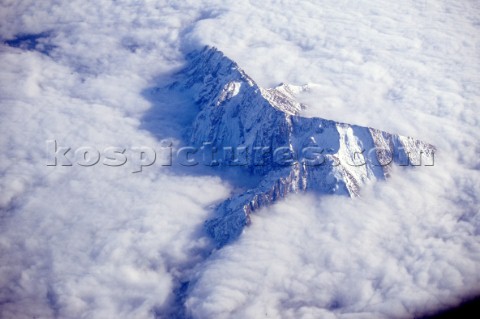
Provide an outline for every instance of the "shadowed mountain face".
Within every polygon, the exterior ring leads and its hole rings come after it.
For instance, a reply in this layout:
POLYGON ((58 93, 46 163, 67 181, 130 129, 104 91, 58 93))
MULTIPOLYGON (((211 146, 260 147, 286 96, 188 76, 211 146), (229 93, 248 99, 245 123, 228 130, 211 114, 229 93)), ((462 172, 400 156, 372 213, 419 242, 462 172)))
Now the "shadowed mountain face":
POLYGON ((341 123, 319 118, 305 118, 298 115, 305 106, 295 100, 294 94, 308 89, 308 85, 300 87, 284 84, 272 89, 262 89, 232 61, 215 48, 206 47, 188 55, 186 67, 176 74, 176 80, 169 88, 173 90, 188 90, 193 96, 200 110, 189 133, 191 146, 202 148, 211 166, 244 166, 246 174, 254 174, 262 177, 258 185, 242 193, 234 195, 216 208, 216 217, 204 223, 207 230, 219 248, 237 238, 250 221, 249 216, 252 212, 292 193, 310 191, 320 194, 332 194, 357 196, 361 187, 370 181, 386 179, 393 164, 404 166, 432 165, 435 148, 431 145, 412 138, 392 134, 371 128, 341 123))

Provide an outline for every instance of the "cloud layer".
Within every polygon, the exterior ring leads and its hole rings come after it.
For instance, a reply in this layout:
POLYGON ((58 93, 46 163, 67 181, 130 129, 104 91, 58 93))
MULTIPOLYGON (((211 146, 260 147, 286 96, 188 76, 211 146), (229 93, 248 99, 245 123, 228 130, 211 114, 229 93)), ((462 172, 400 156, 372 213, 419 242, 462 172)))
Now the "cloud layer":
POLYGON ((82 1, 3 1, 0 5, 0 36, 3 41, 41 34, 34 46, 14 47, 0 44, 0 213, 0 316, 7 318, 57 317, 134 318, 160 317, 177 310, 174 293, 182 281, 190 280, 185 311, 193 317, 307 317, 406 317, 452 305, 479 291, 480 230, 479 115, 475 107, 480 99, 479 6, 471 1, 325 1, 318 2, 266 1, 261 4, 233 1, 124 1, 93 3, 82 1), (283 82, 313 85, 301 98, 310 107, 304 114, 369 126, 426 140, 439 148, 435 167, 398 171, 391 180, 369 187, 359 199, 296 196, 259 213, 239 241, 205 259, 210 244, 200 230, 215 203, 227 198, 233 186, 208 172, 179 171, 159 166, 148 167, 140 174, 131 174, 131 167, 46 167, 46 140, 55 139, 62 146, 77 147, 138 146, 161 147, 163 138, 178 142, 192 111, 187 97, 147 96, 148 89, 168 79, 168 75, 182 65, 184 53, 203 44, 214 45, 238 62, 260 85, 268 87, 283 82))
MULTIPOLYGON (((364 192, 362 198, 345 201, 342 197, 322 198, 303 196, 288 199, 253 217, 252 225, 238 242, 220 251, 198 271, 194 287, 187 302, 188 308, 195 317, 204 318, 216 317, 223 318, 232 317, 245 318, 258 316, 292 318, 411 318, 428 312, 455 305, 467 296, 478 293, 479 248, 478 237, 480 226, 478 217, 460 210, 450 192, 435 184, 444 179, 435 172, 412 171, 373 186, 364 192), (433 194, 439 195, 436 201, 424 199, 433 194), (419 186, 431 190, 426 194, 418 190, 419 186)), ((479 191, 478 183, 470 186, 479 191)), ((477 201, 470 209, 478 207, 477 201)))

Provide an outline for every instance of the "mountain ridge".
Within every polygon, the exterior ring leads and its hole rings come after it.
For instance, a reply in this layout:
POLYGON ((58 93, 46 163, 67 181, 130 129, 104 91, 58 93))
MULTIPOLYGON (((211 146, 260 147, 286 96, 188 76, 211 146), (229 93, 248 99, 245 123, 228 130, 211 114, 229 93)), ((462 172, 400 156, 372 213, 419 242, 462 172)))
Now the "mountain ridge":
POLYGON ((189 139, 191 145, 197 147, 208 146, 215 150, 223 149, 228 155, 213 164, 222 166, 243 165, 246 173, 261 176, 262 180, 257 186, 242 193, 234 195, 219 205, 216 210, 216 217, 205 222, 205 229, 219 248, 237 238, 250 222, 250 214, 261 207, 267 206, 291 193, 311 191, 321 194, 336 194, 354 197, 359 195, 361 187, 370 181, 386 179, 389 175, 392 162, 400 166, 421 165, 424 157, 433 162, 435 147, 427 143, 408 137, 388 133, 376 129, 318 118, 306 118, 299 115, 306 106, 295 100, 295 93, 308 89, 308 86, 299 87, 283 84, 271 89, 263 89, 233 61, 215 48, 206 46, 201 50, 188 54, 186 67, 175 75, 176 79, 171 88, 191 91, 199 108, 199 112, 193 123, 189 139), (241 164, 235 154, 239 149, 250 154, 242 157, 241 164), (275 160, 275 155, 280 155, 280 162, 275 160))

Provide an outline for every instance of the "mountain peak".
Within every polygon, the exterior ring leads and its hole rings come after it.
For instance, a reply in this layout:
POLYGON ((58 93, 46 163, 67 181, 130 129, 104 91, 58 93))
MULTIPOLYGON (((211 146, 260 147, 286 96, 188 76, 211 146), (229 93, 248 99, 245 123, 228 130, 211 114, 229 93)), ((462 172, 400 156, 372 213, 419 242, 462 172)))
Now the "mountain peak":
POLYGON ((295 99, 295 95, 308 89, 308 85, 296 86, 283 83, 274 88, 266 89, 259 87, 237 64, 214 47, 207 47, 187 55, 187 66, 179 72, 174 86, 193 91, 196 102, 199 106, 199 112, 193 124, 190 139, 191 145, 199 147, 207 143, 224 156, 215 161, 223 166, 244 166, 246 174, 253 174, 262 177, 261 181, 256 187, 233 196, 217 207, 216 217, 205 223, 206 229, 219 248, 240 236, 245 225, 250 223, 250 214, 261 207, 268 205, 292 193, 311 191, 321 194, 335 194, 351 196, 358 196, 362 186, 371 181, 384 179, 389 176, 392 164, 404 166, 422 164, 422 160, 433 162, 435 148, 430 144, 408 137, 401 136, 366 127, 336 122, 320 118, 305 118, 298 115, 305 106, 295 99))

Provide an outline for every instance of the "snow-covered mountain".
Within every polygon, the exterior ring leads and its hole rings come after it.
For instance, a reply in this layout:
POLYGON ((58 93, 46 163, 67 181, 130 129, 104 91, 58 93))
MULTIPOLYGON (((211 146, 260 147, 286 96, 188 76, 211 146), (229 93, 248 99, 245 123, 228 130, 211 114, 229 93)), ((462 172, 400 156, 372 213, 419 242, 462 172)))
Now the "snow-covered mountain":
POLYGON ((359 195, 360 188, 370 181, 385 179, 389 174, 392 163, 403 166, 428 165, 432 163, 435 149, 432 145, 412 138, 388 133, 376 129, 347 124, 319 118, 306 118, 299 115, 304 106, 295 99, 295 94, 308 89, 308 85, 300 87, 284 84, 272 89, 264 89, 258 86, 237 64, 215 48, 207 47, 187 55, 187 67, 176 74, 176 79, 171 88, 191 91, 200 109, 191 129, 189 144, 196 147, 208 146, 220 156, 212 156, 211 165, 234 166, 245 166, 245 174, 254 174, 262 177, 260 183, 254 188, 233 196, 218 206, 216 218, 206 221, 206 229, 219 247, 237 238, 250 220, 249 216, 254 211, 294 192, 314 191, 320 194, 359 195))

